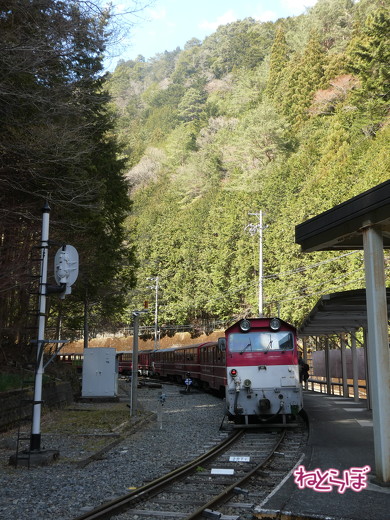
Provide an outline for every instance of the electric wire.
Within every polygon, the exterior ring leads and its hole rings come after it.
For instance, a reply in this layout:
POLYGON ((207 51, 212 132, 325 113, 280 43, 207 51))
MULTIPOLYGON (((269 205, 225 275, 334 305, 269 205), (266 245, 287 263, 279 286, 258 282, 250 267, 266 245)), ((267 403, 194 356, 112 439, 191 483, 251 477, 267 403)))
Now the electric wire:
MULTIPOLYGON (((360 251, 354 251, 342 255, 306 266, 299 267, 299 268, 284 272, 270 275, 263 276, 263 280, 264 279, 270 280, 279 278, 283 276, 298 274, 300 274, 306 270, 318 267, 322 265, 327 264, 348 256, 355 254, 360 253, 360 251)), ((214 298, 214 300, 220 300, 226 298, 226 294, 233 294, 241 292, 254 286, 258 286, 258 281, 256 280, 247 284, 234 288, 224 291, 224 295, 214 298)), ((333 278, 324 280, 321 285, 323 285, 328 282, 338 278, 333 278)), ((354 274, 365 269, 362 268, 358 270, 347 274, 354 274)), ((305 290, 306 288, 301 289, 299 290, 305 290)))
POLYGON ((262 278, 264 278, 269 279, 281 277, 285 275, 300 273, 309 269, 315 268, 320 266, 340 259, 354 254, 361 253, 361 251, 352 251, 352 252, 340 255, 339 256, 322 261, 315 264, 312 264, 308 266, 303 266, 296 269, 276 274, 267 275, 262 278))
MULTIPOLYGON (((304 287, 299 288, 299 291, 307 291, 312 289, 316 287, 322 287, 328 283, 337 280, 345 278, 345 274, 336 277, 330 278, 329 278, 317 284, 311 285, 304 287)), ((364 277, 360 277, 360 278, 347 281, 344 285, 347 285, 355 282, 364 279, 364 277)), ((351 275, 359 273, 364 272, 363 268, 356 270, 348 273, 348 275, 351 275)), ((294 294, 298 291, 294 290, 283 294, 287 296, 291 294, 294 294)))
MULTIPOLYGON (((317 294, 330 294, 330 289, 326 290, 315 291, 302 295, 292 298, 285 298, 277 300, 272 300, 264 303, 268 304, 277 302, 279 303, 288 301, 292 301, 302 299, 313 296, 317 294)), ((347 281, 345 284, 337 285, 333 287, 331 286, 333 292, 339 289, 344 288, 349 285, 354 284, 358 282, 364 282, 366 276, 362 276, 362 277, 352 280, 347 281)), ((385 267, 385 273, 390 271, 390 267, 385 267)), ((337 277, 332 279, 335 280, 342 278, 343 277, 337 277)), ((295 291, 286 294, 293 294, 297 291, 295 291)), ((306 288, 300 290, 310 289, 310 287, 306 287, 306 288)), ((320 286, 324 284, 319 284, 316 286, 320 286)), ((353 273, 359 272, 358 270, 353 273)))

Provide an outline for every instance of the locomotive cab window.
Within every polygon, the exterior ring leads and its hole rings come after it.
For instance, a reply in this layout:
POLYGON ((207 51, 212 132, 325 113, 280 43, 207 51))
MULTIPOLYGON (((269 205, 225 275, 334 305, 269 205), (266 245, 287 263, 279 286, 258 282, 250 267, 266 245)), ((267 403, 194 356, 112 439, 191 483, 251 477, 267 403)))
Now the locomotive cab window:
POLYGON ((263 352, 279 350, 292 350, 294 346, 294 338, 292 332, 282 331, 276 332, 251 332, 243 334, 241 333, 231 333, 228 340, 228 350, 231 352, 245 353, 246 352, 263 352))

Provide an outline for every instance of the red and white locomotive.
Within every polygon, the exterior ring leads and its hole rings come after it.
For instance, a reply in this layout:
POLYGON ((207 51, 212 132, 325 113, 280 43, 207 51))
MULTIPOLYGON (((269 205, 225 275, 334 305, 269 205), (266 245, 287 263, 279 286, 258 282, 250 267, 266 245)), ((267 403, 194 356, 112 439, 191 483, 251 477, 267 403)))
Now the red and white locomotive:
POLYGON ((288 418, 298 415, 302 408, 302 390, 299 377, 298 355, 296 329, 292 326, 278 318, 252 318, 239 321, 225 331, 225 338, 220 338, 218 343, 220 349, 226 352, 226 391, 227 413, 235 422, 247 424, 262 421, 268 421, 280 416, 285 423, 288 418))

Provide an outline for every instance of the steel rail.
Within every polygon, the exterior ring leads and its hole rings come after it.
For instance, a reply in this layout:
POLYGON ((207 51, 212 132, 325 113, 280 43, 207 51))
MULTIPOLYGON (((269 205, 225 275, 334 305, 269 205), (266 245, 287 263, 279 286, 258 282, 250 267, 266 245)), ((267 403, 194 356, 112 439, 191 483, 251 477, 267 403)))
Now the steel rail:
POLYGON ((196 468, 200 464, 226 450, 230 445, 234 443, 245 433, 244 430, 236 430, 226 439, 212 448, 207 452, 193 460, 169 473, 150 482, 128 494, 106 503, 82 515, 75 518, 74 520, 101 520, 105 518, 109 518, 113 515, 118 513, 128 508, 131 502, 136 501, 149 496, 158 492, 169 483, 184 476, 196 468))
POLYGON ((283 440, 285 436, 286 430, 283 430, 279 438, 271 449, 269 454, 266 459, 262 461, 245 475, 238 480, 234 483, 229 486, 217 496, 213 498, 206 504, 202 506, 189 516, 184 519, 186 520, 195 520, 201 518, 205 510, 215 506, 221 502, 225 502, 234 494, 234 490, 245 482, 250 478, 258 471, 269 461, 276 451, 283 440))

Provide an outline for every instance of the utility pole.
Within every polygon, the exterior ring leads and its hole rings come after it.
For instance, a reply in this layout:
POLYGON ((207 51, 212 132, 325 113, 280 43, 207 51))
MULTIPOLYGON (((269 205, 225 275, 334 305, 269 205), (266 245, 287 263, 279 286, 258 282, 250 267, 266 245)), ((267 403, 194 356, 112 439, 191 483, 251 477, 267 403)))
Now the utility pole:
POLYGON ((88 311, 88 290, 87 287, 85 291, 84 302, 84 348, 88 348, 89 346, 89 337, 88 318, 89 320, 88 311))
POLYGON ((148 312, 146 309, 141 311, 133 311, 134 324, 133 331, 133 343, 132 366, 131 393, 130 400, 130 416, 134 417, 137 413, 137 398, 138 376, 138 348, 139 326, 139 320, 140 314, 148 312))
POLYGON ((257 217, 259 221, 257 224, 250 223, 244 228, 247 230, 253 235, 259 232, 259 270, 258 293, 258 305, 259 317, 263 317, 263 230, 267 228, 268 226, 263 227, 263 213, 261 209, 258 213, 248 213, 248 215, 257 217))
POLYGON ((159 279, 158 275, 155 279, 155 321, 154 326, 155 324, 154 337, 154 350, 157 350, 158 342, 158 293, 159 283, 159 279))
POLYGON ((154 350, 157 350, 158 344, 158 300, 159 280, 159 276, 155 276, 157 277, 149 277, 148 280, 155 281, 155 285, 150 287, 151 289, 155 289, 155 308, 154 329, 154 350))

